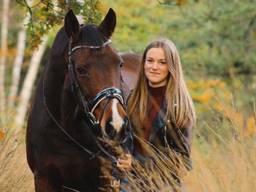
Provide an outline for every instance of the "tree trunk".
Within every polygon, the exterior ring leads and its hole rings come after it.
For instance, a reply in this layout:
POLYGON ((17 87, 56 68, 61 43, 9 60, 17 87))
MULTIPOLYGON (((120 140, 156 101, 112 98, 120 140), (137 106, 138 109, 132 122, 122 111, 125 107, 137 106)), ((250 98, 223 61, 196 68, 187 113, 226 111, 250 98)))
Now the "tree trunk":
POLYGON ((44 37, 42 41, 38 48, 33 54, 31 59, 29 68, 24 81, 22 89, 20 93, 20 98, 19 103, 17 109, 17 113, 15 118, 15 122, 18 127, 17 126, 16 132, 18 132, 22 126, 23 126, 27 111, 29 101, 32 94, 32 91, 34 83, 35 82, 39 66, 41 59, 46 48, 47 42, 48 37, 44 37))
POLYGON ((17 96, 18 89, 19 85, 21 68, 23 61, 25 48, 26 40, 26 32, 23 26, 22 27, 20 31, 19 30, 17 45, 17 54, 13 65, 12 76, 12 83, 8 100, 8 107, 11 108, 15 105, 17 96))
POLYGON ((4 117, 3 117, 5 110, 5 70, 5 66, 7 51, 8 51, 7 44, 8 21, 9 7, 9 0, 3 0, 2 20, 1 31, 1 48, 0 67, 0 113, 3 121, 6 118, 4 117))

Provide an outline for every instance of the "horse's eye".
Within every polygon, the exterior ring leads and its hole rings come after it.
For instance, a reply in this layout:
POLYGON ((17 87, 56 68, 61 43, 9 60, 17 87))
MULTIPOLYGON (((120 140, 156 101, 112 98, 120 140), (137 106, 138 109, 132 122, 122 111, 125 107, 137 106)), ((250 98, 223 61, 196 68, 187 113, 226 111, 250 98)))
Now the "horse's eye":
POLYGON ((87 70, 85 68, 81 67, 77 67, 76 70, 78 74, 78 75, 84 77, 82 76, 87 76, 88 74, 87 70))
POLYGON ((124 62, 122 60, 119 65, 121 66, 119 67, 123 67, 124 62))

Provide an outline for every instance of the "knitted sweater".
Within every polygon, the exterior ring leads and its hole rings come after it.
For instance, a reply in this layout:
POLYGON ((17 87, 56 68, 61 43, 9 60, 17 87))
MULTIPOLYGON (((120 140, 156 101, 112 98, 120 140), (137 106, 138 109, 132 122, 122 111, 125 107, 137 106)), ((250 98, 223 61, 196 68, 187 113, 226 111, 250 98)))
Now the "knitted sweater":
POLYGON ((152 130, 151 130, 153 122, 155 119, 158 113, 159 112, 165 98, 166 85, 161 87, 152 88, 154 87, 148 87, 149 93, 149 99, 148 103, 149 109, 148 114, 143 122, 143 127, 144 139, 147 140, 148 140, 152 130))

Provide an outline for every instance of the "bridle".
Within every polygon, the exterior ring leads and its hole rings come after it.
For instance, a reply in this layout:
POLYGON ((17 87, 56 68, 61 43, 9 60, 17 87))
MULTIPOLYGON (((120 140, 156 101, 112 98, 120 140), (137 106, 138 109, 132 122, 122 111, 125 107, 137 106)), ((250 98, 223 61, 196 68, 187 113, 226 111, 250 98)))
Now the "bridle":
MULTIPOLYGON (((77 95, 78 99, 82 106, 83 112, 85 116, 85 120, 90 129, 90 131, 99 129, 100 125, 100 120, 95 117, 93 113, 94 111, 97 107, 103 100, 116 98, 124 109, 125 109, 125 107, 124 98, 121 90, 115 87, 110 87, 102 90, 98 93, 96 95, 93 99, 90 100, 86 99, 86 98, 79 85, 75 70, 75 65, 71 58, 72 57, 72 53, 77 50, 83 48, 90 49, 94 49, 94 50, 103 48, 107 46, 107 45, 111 43, 110 39, 105 42, 100 46, 79 45, 72 48, 72 40, 71 38, 69 42, 68 53, 68 70, 71 82, 72 91, 77 95)), ((99 143, 97 139, 95 137, 95 141, 98 146, 103 153, 109 157, 113 163, 117 163, 117 160, 114 156, 109 154, 99 143)), ((125 139, 120 143, 124 143, 126 141, 127 137, 125 137, 125 139)), ((124 126, 128 128, 129 125, 124 126)), ((104 113, 104 111, 101 112, 104 113)))
MULTIPOLYGON (((110 40, 107 41, 100 46, 79 45, 72 48, 72 41, 70 39, 68 49, 68 74, 70 75, 72 91, 77 95, 79 101, 82 105, 83 113, 85 116, 85 121, 88 126, 92 136, 93 136, 97 146, 98 146, 99 150, 98 152, 93 152, 85 147, 69 134, 62 126, 54 116, 50 110, 47 104, 45 94, 45 78, 43 81, 43 90, 44 104, 47 112, 51 118, 58 127, 64 134, 70 140, 77 146, 84 151, 90 155, 90 159, 94 159, 101 152, 109 158, 113 164, 116 164, 117 160, 115 156, 108 153, 101 145, 98 140, 94 135, 91 129, 99 129, 100 125, 99 120, 95 117, 93 113, 95 109, 103 100, 116 98, 120 102, 121 106, 125 109, 124 98, 121 90, 115 87, 107 88, 97 93, 95 97, 91 100, 86 99, 81 89, 77 79, 74 63, 72 61, 71 57, 73 52, 77 50, 82 48, 93 49, 97 49, 102 48, 108 45, 112 41, 110 40)), ((130 126, 129 124, 124 126, 130 130, 128 130, 124 139, 121 143, 125 143, 128 137, 132 138, 131 133, 130 126)))
POLYGON ((100 127, 100 122, 98 118, 97 120, 93 113, 94 111, 101 102, 106 99, 111 99, 116 98, 124 109, 125 109, 125 107, 124 98, 121 90, 115 87, 110 87, 102 90, 98 93, 96 95, 92 100, 88 100, 81 89, 77 79, 77 76, 75 70, 75 65, 73 61, 72 60, 72 53, 79 49, 83 48, 90 49, 94 49, 94 50, 106 47, 107 45, 111 43, 110 39, 103 43, 103 45, 99 46, 79 45, 72 48, 72 40, 71 38, 69 42, 68 53, 68 71, 71 82, 72 91, 76 93, 79 101, 81 104, 83 109, 83 113, 85 114, 88 125, 94 129, 100 127))

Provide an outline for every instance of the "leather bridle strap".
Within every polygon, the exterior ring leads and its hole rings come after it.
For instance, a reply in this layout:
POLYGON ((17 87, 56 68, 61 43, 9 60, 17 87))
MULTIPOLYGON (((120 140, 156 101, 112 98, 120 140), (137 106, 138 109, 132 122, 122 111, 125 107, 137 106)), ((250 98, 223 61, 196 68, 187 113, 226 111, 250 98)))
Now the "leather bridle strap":
POLYGON ((111 39, 109 39, 101 45, 99 46, 84 45, 79 45, 74 47, 71 49, 71 53, 77 50, 78 49, 84 48, 91 49, 98 49, 106 47, 106 46, 112 42, 111 39))

